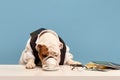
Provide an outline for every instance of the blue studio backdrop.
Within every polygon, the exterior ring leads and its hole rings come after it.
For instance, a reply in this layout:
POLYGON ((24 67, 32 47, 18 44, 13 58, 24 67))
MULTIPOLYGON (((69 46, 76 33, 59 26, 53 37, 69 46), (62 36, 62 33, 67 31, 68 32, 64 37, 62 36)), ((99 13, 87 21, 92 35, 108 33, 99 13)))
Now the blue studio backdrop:
POLYGON ((27 41, 29 37, 29 33, 37 29, 42 27, 55 30, 64 40, 66 43, 70 48, 70 52, 74 55, 74 59, 79 61, 85 64, 89 62, 90 61, 109 61, 113 62, 120 63, 120 0, 0 0, 0 64, 18 64, 20 55, 25 47, 27 41))

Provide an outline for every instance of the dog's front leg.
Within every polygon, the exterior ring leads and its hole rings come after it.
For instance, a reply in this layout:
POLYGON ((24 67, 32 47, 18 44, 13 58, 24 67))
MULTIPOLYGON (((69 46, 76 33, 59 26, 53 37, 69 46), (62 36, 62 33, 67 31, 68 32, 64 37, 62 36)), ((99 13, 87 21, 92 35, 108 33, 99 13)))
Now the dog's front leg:
POLYGON ((70 48, 66 45, 66 63, 67 65, 71 65, 74 64, 72 65, 78 64, 82 64, 80 62, 73 60, 73 56, 70 52, 70 48))
POLYGON ((29 60, 28 58, 28 61, 26 65, 27 70, 28 69, 32 69, 35 68, 36 64, 35 66, 34 59, 30 58, 29 60))

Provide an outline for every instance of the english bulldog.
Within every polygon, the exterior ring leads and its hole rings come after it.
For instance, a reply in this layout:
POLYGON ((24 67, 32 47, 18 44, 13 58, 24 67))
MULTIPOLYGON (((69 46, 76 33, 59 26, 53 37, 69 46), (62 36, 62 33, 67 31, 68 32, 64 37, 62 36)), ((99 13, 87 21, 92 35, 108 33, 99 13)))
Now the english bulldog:
POLYGON ((40 65, 41 66, 43 70, 57 70, 59 69, 59 65, 63 65, 68 64, 66 65, 77 64, 81 64, 80 62, 73 60, 73 55, 69 52, 70 50, 69 48, 64 42, 58 35, 55 31, 49 29, 41 28, 35 31, 30 34, 30 37, 27 42, 25 49, 24 49, 20 58, 20 64, 22 64, 26 65, 27 70, 28 69, 32 69, 36 67, 38 65, 40 65))

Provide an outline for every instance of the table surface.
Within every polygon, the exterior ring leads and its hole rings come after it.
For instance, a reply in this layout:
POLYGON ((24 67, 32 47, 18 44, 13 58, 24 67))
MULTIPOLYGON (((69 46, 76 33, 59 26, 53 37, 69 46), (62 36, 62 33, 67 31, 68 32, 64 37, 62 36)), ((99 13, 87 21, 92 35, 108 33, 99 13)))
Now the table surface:
POLYGON ((62 66, 59 67, 61 68, 57 71, 45 71, 40 68, 41 67, 37 67, 34 69, 26 69, 24 65, 0 65, 0 76, 24 76, 22 77, 27 76, 53 76, 51 77, 57 76, 61 77, 62 76, 120 76, 120 70, 110 70, 105 72, 97 71, 90 71, 83 69, 79 69, 81 68, 77 69, 77 68, 73 70, 71 70, 71 67, 66 65, 62 66))

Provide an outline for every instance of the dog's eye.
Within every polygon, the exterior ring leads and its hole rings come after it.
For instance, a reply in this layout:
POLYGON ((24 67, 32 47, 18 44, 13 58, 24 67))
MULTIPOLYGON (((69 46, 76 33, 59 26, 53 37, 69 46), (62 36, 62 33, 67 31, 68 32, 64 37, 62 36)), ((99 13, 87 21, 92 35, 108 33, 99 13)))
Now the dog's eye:
POLYGON ((56 57, 58 57, 58 54, 55 52, 53 52, 53 55, 56 57))
POLYGON ((58 55, 56 54, 53 56, 58 57, 58 55))
POLYGON ((44 58, 48 56, 46 55, 42 55, 44 58))

